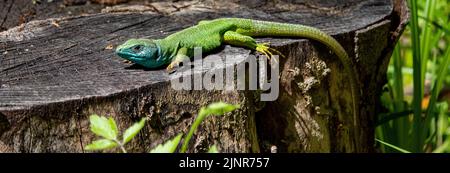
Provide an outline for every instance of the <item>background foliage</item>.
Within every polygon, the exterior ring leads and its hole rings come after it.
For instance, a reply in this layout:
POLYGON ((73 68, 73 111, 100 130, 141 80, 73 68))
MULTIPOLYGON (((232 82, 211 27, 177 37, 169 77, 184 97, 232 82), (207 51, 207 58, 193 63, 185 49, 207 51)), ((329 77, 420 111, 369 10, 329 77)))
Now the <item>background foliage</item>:
POLYGON ((408 0, 411 16, 409 26, 401 38, 394 51, 388 70, 388 83, 385 87, 381 100, 385 110, 378 117, 376 136, 379 145, 379 149, 383 152, 450 152, 450 122, 448 105, 450 101, 450 77, 449 72, 450 50, 449 46, 450 36, 450 0, 408 0))

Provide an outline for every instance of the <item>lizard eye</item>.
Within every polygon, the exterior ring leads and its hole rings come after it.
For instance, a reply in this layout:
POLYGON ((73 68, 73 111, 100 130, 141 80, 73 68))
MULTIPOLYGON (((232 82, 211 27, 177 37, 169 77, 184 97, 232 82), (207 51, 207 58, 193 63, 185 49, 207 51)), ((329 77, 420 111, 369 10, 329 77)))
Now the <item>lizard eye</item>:
POLYGON ((141 52, 143 48, 143 46, 139 45, 132 47, 132 50, 136 53, 141 52))

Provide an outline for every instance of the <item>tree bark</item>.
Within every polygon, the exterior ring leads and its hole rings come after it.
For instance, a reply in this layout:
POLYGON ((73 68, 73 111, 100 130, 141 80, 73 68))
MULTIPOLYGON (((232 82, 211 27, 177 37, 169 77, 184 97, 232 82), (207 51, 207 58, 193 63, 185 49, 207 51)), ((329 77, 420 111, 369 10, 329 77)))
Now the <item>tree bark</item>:
MULTIPOLYGON (((386 81, 387 66, 394 46, 409 19, 405 1, 375 0, 311 1, 267 1, 227 2, 193 1, 144 3, 138 2, 103 8, 102 13, 97 13, 60 17, 31 21, 0 33, 0 152, 84 152, 84 147, 96 138, 89 130, 88 116, 92 114, 111 116, 118 122, 119 129, 123 130, 142 117, 148 117, 149 121, 136 138, 126 147, 129 152, 145 152, 182 132, 186 133, 199 108, 215 101, 223 101, 242 105, 240 109, 224 116, 208 117, 195 134, 188 152, 204 152, 215 143, 221 152, 268 152, 275 148, 280 152, 374 152, 374 118, 377 112, 381 90, 386 81), (164 69, 149 70, 123 62, 114 52, 115 47, 130 38, 161 38, 197 23, 202 20, 220 17, 238 17, 301 24, 317 27, 330 34, 340 42, 354 61, 360 78, 363 96, 359 102, 360 108, 358 119, 354 120, 352 114, 352 102, 348 83, 341 62, 324 45, 305 39, 283 38, 258 38, 257 42, 268 42, 287 57, 280 59, 280 96, 274 102, 261 102, 259 96, 261 91, 241 90, 175 90, 171 87, 170 76, 164 69)), ((246 57, 255 53, 240 47, 224 46, 203 60, 215 62, 224 55, 243 55, 247 56, 231 56, 235 65, 216 67, 216 71, 246 63, 246 57)), ((208 67, 197 71, 192 75, 203 75, 212 71, 208 67)), ((0 25, 6 28, 14 26, 13 22, 5 22, 0 25)), ((0 1, 2 8, 6 8, 10 1, 0 1)), ((52 8, 62 2, 58 1, 47 5, 52 8)), ((93 7, 89 4, 76 7, 80 9, 93 7)), ((4 17, 4 21, 13 20, 13 15, 4 17)))

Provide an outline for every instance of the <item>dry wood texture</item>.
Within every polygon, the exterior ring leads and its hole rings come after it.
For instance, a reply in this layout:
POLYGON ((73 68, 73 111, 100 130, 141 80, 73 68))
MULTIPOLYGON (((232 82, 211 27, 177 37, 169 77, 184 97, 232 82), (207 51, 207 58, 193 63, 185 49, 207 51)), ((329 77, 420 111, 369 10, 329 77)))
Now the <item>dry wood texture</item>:
MULTIPOLYGON (((26 8, 59 9, 63 12, 42 14, 42 18, 60 16, 65 14, 60 1, 35 7, 24 2, 15 4, 5 0, 0 2, 0 24, 6 31, 0 32, 0 150, 12 152, 83 152, 83 147, 95 138, 89 131, 88 116, 95 113, 114 117, 119 123, 119 127, 123 129, 144 116, 150 119, 144 129, 127 148, 131 152, 144 152, 181 132, 186 132, 200 107, 219 100, 241 104, 241 109, 225 116, 208 118, 191 141, 190 153, 206 151, 209 145, 216 144, 221 152, 267 152, 275 145, 279 152, 373 152, 373 121, 379 101, 378 97, 385 82, 387 64, 394 45, 407 20, 407 11, 403 1, 377 0, 314 1, 310 0, 273 2, 268 1, 225 2, 195 1, 142 3, 133 1, 131 6, 124 4, 103 9, 103 13, 97 13, 99 6, 85 5, 75 7, 94 14, 80 15, 31 21, 16 27, 17 11, 12 8, 26 8), (363 96, 360 101, 361 108, 356 127, 353 122, 350 92, 341 64, 328 49, 321 44, 303 39, 261 38, 257 41, 269 42, 288 57, 281 60, 280 83, 280 97, 275 102, 259 102, 257 91, 176 91, 171 88, 168 74, 163 70, 148 70, 125 63, 114 54, 113 48, 128 39, 137 37, 162 38, 172 33, 195 24, 200 20, 220 17, 240 17, 303 24, 317 27, 333 35, 340 42, 355 61, 359 72, 363 96)), ((254 53, 243 48, 224 46, 215 55, 235 54, 248 55, 254 53)), ((237 64, 245 62, 245 58, 234 58, 237 64)), ((194 72, 201 75, 209 69, 194 72)), ((210 56, 206 60, 217 61, 210 56)))

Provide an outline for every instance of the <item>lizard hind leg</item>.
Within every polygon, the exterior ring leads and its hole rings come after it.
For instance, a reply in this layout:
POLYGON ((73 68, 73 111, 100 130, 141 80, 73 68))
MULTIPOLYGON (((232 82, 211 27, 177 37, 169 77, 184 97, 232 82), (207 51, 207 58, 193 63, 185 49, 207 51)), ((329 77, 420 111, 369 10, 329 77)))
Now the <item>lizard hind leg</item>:
POLYGON ((233 31, 226 31, 224 35, 224 39, 225 43, 232 45, 239 46, 247 47, 263 54, 270 60, 275 55, 273 54, 277 54, 283 57, 284 57, 282 53, 275 49, 270 47, 268 43, 256 43, 256 41, 252 37, 244 35, 241 34, 233 31))

